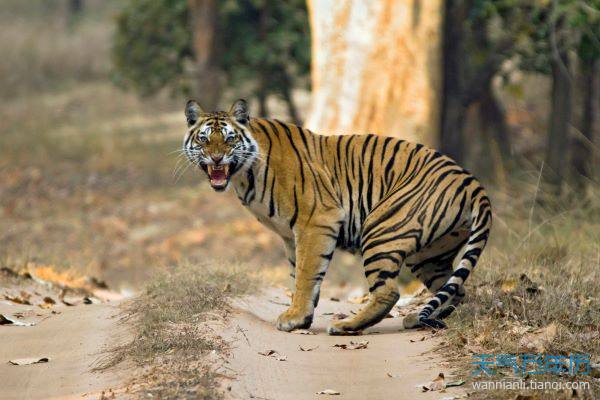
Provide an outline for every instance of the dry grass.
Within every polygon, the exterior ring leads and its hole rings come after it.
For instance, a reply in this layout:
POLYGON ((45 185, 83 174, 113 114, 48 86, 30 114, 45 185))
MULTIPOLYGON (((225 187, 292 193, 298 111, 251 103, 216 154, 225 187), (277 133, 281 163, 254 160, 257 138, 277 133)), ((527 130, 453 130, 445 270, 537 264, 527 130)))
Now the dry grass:
MULTIPOLYGON (((600 311, 597 288, 600 281, 600 205, 597 188, 592 188, 590 196, 577 200, 556 198, 537 186, 534 181, 528 185, 521 182, 511 190, 493 192, 496 217, 491 242, 475 272, 467 284, 467 300, 450 320, 449 345, 445 350, 457 355, 460 372, 466 377, 474 370, 472 354, 505 354, 542 353, 554 355, 592 354, 592 362, 598 363, 600 355, 600 311), (536 337, 535 330, 555 328, 557 332, 532 348, 527 339, 536 337)), ((592 392, 600 390, 599 382, 581 374, 575 377, 550 375, 534 375, 535 380, 549 380, 592 381, 592 392)), ((536 391, 522 394, 541 399, 552 398, 571 398, 572 392, 536 391)), ((474 392, 475 398, 506 398, 520 392, 485 392, 474 392)), ((497 369, 503 374, 495 378, 515 378, 511 368, 497 369)), ((590 392, 579 392, 584 398, 592 396, 590 392)))
POLYGON ((0 77, 1 97, 9 98, 21 94, 29 94, 60 87, 69 84, 80 83, 107 77, 110 70, 110 58, 109 54, 112 26, 104 22, 116 9, 117 3, 113 1, 91 0, 85 2, 87 10, 84 16, 75 23, 70 22, 66 10, 66 2, 34 0, 25 2, 17 0, 4 0, 0 12, 0 20, 3 30, 3 38, 0 42, 0 52, 4 55, 0 61, 0 77))
POLYGON ((126 307, 124 318, 133 327, 134 337, 130 342, 113 349, 101 367, 107 368, 129 359, 139 368, 127 390, 137 397, 169 399, 173 398, 217 399, 222 397, 218 377, 223 376, 218 370, 218 360, 227 350, 227 346, 213 329, 217 326, 222 326, 223 321, 230 309, 230 300, 235 297, 250 293, 257 288, 257 280, 251 277, 243 267, 236 267, 220 262, 185 263, 160 274, 148 285, 144 293, 126 307))

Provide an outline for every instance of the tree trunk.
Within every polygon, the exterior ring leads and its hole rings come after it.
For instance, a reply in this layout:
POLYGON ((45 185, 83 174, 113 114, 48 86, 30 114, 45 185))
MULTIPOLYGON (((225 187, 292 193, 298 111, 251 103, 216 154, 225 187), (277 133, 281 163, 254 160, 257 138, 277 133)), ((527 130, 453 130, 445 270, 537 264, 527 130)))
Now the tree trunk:
POLYGON ((365 133, 370 132, 398 137, 437 146, 439 119, 439 100, 441 88, 441 25, 443 12, 441 0, 415 0, 407 1, 385 0, 308 0, 312 39, 312 100, 306 124, 311 129, 324 133, 365 133))
POLYGON ((486 129, 491 133, 490 137, 496 142, 501 158, 504 163, 510 162, 511 156, 511 148, 508 124, 506 120, 506 113, 503 106, 494 95, 492 86, 490 81, 482 95, 480 102, 480 112, 482 121, 484 121, 486 125, 486 129))
POLYGON ((75 27, 83 14, 84 8, 84 0, 68 0, 66 5, 67 17, 67 28, 71 30, 75 27))
POLYGON ((453 158, 458 162, 463 162, 465 157, 463 136, 466 107, 464 96, 464 65, 465 60, 464 41, 464 24, 466 16, 466 8, 463 0, 446 0, 445 5, 445 14, 443 26, 443 69, 442 76, 443 82, 440 138, 442 151, 453 158))
POLYGON ((560 191, 565 169, 567 159, 568 141, 568 133, 571 122, 572 106, 572 79, 569 70, 569 60, 566 51, 562 50, 556 54, 551 61, 552 79, 551 109, 549 119, 549 128, 547 139, 547 146, 546 163, 550 171, 546 178, 549 183, 555 186, 556 191, 560 191))
POLYGON ((68 7, 69 15, 72 16, 76 16, 80 15, 83 11, 83 9, 84 5, 83 0, 69 0, 68 3, 68 7))
POLYGON ((217 63, 216 51, 217 5, 216 0, 188 0, 190 9, 191 23, 193 34, 193 48, 195 57, 196 91, 196 95, 205 111, 212 111, 217 109, 221 97, 223 81, 222 75, 217 63))
POLYGON ((584 190, 587 182, 595 177, 593 168, 594 164, 594 149, 596 146, 600 130, 600 59, 590 61, 586 62, 583 66, 583 85, 584 96, 583 112, 581 128, 581 136, 577 136, 573 144, 572 163, 574 169, 578 175, 577 179, 579 188, 584 190))

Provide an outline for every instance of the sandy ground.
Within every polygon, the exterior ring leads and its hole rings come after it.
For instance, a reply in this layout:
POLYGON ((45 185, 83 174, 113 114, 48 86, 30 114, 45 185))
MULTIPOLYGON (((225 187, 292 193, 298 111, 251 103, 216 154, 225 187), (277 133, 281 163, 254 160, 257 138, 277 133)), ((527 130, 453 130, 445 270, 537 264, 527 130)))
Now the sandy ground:
POLYGON ((442 371, 448 379, 450 372, 440 355, 431 351, 439 341, 429 331, 401 330, 401 318, 388 318, 359 336, 331 337, 324 332, 332 316, 322 314, 356 311, 360 305, 323 299, 317 308, 315 320, 310 330, 316 335, 288 333, 277 331, 274 326, 275 317, 287 307, 277 303, 286 303, 290 300, 280 291, 271 290, 258 297, 251 297, 238 302, 225 337, 233 342, 227 373, 235 372, 235 379, 228 383, 229 397, 235 399, 267 399, 271 400, 328 398, 332 396, 315 394, 328 388, 341 393, 333 398, 348 399, 432 399, 451 398, 461 394, 460 388, 449 388, 442 392, 423 392, 420 384, 427 384, 442 371), (365 340, 369 342, 367 349, 345 350, 333 345, 365 340), (285 362, 258 354, 267 350, 274 350, 286 358, 285 362), (311 351, 301 351, 299 347, 316 348, 311 351))
POLYGON ((113 368, 105 372, 91 372, 94 362, 98 360, 101 352, 116 337, 124 333, 114 317, 118 312, 117 306, 109 304, 96 304, 53 308, 58 314, 52 314, 50 310, 42 310, 34 306, 29 306, 0 301, 0 314, 10 317, 16 313, 22 313, 26 316, 19 321, 35 322, 36 326, 20 326, 0 325, 0 398, 6 400, 15 399, 99 399, 103 390, 113 388, 125 379, 124 372, 120 373, 113 368), (9 364, 9 360, 31 357, 48 357, 50 362, 31 365, 16 366, 9 364))

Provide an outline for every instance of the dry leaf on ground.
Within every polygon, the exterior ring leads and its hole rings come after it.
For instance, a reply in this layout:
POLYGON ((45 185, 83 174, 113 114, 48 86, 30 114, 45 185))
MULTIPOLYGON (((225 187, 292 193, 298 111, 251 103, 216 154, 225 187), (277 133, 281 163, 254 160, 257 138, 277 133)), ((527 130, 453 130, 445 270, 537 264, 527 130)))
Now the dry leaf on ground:
POLYGON ((315 394, 319 395, 338 395, 342 394, 338 391, 331 389, 327 389, 320 391, 315 394))
POLYGON ((13 365, 29 365, 39 363, 45 363, 49 362, 49 358, 45 357, 42 358, 39 357, 35 358, 27 358, 10 360, 9 363, 13 365))
POLYGON ((320 346, 310 347, 303 347, 300 345, 299 344, 299 349, 300 351, 309 352, 314 350, 318 348, 320 346))
POLYGON ((278 361, 285 361, 287 360, 287 356, 279 354, 276 350, 269 349, 264 351, 258 352, 258 354, 268 357, 270 357, 274 358, 278 361))
POLYGON ((5 299, 18 304, 27 305, 31 305, 30 300, 29 302, 28 298, 21 296, 13 296, 5 295, 4 297, 5 299))
POLYGON ((7 317, 1 314, 0 315, 0 325, 4 325, 23 326, 33 326, 36 324, 32 323, 19 321, 15 319, 7 317))
POLYGON ((438 373, 440 374, 427 385, 423 385, 422 387, 422 391, 424 392, 431 391, 438 391, 442 390, 446 388, 445 378, 443 373, 438 373))
POLYGON ((292 332, 292 333, 304 335, 316 335, 316 333, 305 329, 298 329, 293 331, 292 332))
POLYGON ((348 344, 336 344, 332 347, 337 347, 342 349, 345 350, 351 350, 366 349, 368 345, 369 341, 362 341, 358 342, 350 341, 350 343, 348 344))
POLYGON ((342 312, 338 312, 340 313, 334 313, 332 317, 332 320, 342 320, 348 317, 348 315, 342 312))
POLYGON ((402 375, 398 374, 393 374, 388 372, 387 375, 390 378, 398 378, 402 375))
POLYGON ((524 335, 519 342, 519 345, 527 350, 534 351, 541 353, 545 351, 547 345, 554 339, 557 334, 558 328, 556 324, 553 323, 545 327, 534 331, 534 332, 524 335))

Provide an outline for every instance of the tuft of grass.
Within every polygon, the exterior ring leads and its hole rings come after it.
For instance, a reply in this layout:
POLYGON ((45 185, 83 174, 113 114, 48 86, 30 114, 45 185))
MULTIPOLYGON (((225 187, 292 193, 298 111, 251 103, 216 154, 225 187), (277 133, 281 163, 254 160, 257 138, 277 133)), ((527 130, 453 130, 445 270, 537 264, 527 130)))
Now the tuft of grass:
POLYGON ((109 368, 125 361, 132 361, 139 369, 127 391, 141 398, 150 396, 163 399, 187 398, 202 399, 222 399, 218 378, 220 374, 214 369, 214 363, 207 360, 207 355, 220 356, 227 351, 227 344, 214 332, 213 327, 222 323, 230 310, 230 302, 232 298, 251 293, 257 288, 257 279, 249 274, 243 266, 233 266, 214 261, 206 261, 198 263, 184 263, 161 273, 147 286, 143 294, 126 306, 122 320, 132 322, 134 332, 132 341, 113 348, 99 365, 99 369, 109 368))

